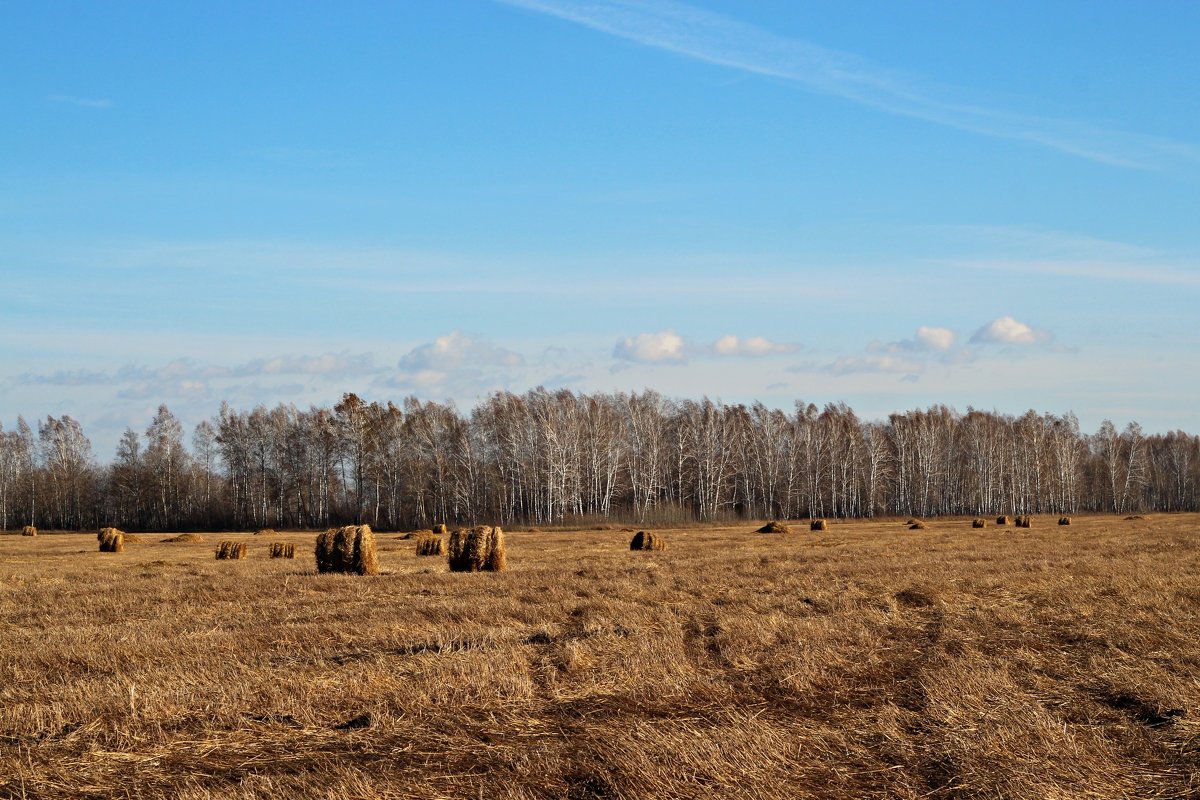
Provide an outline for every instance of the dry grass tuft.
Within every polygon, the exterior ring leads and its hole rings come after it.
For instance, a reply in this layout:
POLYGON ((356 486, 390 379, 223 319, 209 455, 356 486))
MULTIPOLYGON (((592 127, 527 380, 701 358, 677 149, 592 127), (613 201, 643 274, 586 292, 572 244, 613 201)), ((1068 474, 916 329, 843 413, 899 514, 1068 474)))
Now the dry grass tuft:
POLYGON ((826 531, 830 527, 826 519, 815 519, 810 524, 810 531, 826 531))
POLYGON ((444 539, 429 532, 418 537, 416 541, 415 552, 417 556, 446 556, 446 544, 444 539))
POLYGON ((1032 528, 1033 517, 1029 515, 1020 515, 1016 518, 1015 525, 1019 528, 1032 528))
POLYGON ((972 528, 981 529, 987 527, 987 520, 980 518, 975 518, 972 522, 972 528))
POLYGON ((1006 515, 1002 515, 997 517, 996 524, 999 526, 1006 526, 1012 524, 1012 517, 1006 515))
POLYGON ((214 556, 218 560, 241 560, 246 558, 248 547, 245 542, 238 542, 227 540, 219 542, 214 556))
POLYGON ((791 532, 789 526, 784 523, 777 521, 772 521, 755 531, 759 533, 786 534, 791 532))
POLYGON ((21 534, 22 536, 31 537, 36 537, 38 534, 38 530, 35 526, 27 525, 23 527, 21 534))
POLYGON ((503 571, 507 569, 506 549, 502 530, 498 527, 478 526, 469 530, 457 529, 451 536, 447 554, 449 569, 453 572, 503 571))
POLYGON ((1063 526, 1068 526, 1072 524, 1072 519, 1068 516, 1062 516, 1058 521, 1058 525, 1063 526))
POLYGON ((364 575, 379 575, 379 568, 374 535, 369 525, 352 525, 326 531, 317 536, 315 553, 318 572, 327 573, 342 573, 364 575))
POLYGON ((651 532, 643 531, 639 531, 632 538, 630 545, 630 549, 634 551, 661 551, 666 549, 666 543, 664 538, 660 535, 651 532))
POLYGON ((170 537, 160 540, 161 543, 201 543, 205 541, 203 535, 192 533, 186 533, 170 537))
POLYGON ((114 528, 106 528, 101 533, 99 540, 99 551, 116 553, 123 552, 124 548, 124 534, 114 528))
POLYGON ((270 547, 270 558, 278 558, 295 559, 295 546, 293 543, 273 542, 270 547))

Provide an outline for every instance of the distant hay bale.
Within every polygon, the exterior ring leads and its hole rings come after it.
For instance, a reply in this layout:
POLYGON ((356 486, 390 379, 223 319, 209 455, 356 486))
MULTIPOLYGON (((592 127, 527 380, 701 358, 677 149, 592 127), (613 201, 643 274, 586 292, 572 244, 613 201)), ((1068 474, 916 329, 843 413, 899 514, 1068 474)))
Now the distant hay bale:
POLYGON ((1067 516, 1063 516, 1058 520, 1058 525, 1063 526, 1068 526, 1072 524, 1071 517, 1067 516))
POLYGON ((291 543, 277 542, 272 542, 270 548, 270 559, 278 558, 295 559, 295 545, 291 543))
POLYGON ((1006 515, 1002 515, 997 517, 996 524, 999 526, 1006 526, 1013 523, 1012 517, 1006 515))
POLYGON ((98 530, 97 539, 102 542, 106 536, 117 533, 122 533, 121 531, 113 527, 104 527, 98 530))
POLYGON ((275 530, 268 528, 263 528, 256 531, 254 535, 273 535, 277 532, 275 530))
POLYGON ((904 523, 906 526, 910 526, 922 521, 915 518, 910 518, 904 523))
POLYGON ((245 542, 238 542, 226 540, 220 542, 215 552, 216 559, 221 560, 241 560, 246 558, 248 546, 245 542))
POLYGON ((160 540, 161 543, 200 543, 205 541, 204 537, 198 534, 192 533, 185 533, 170 537, 160 540))
POLYGON ((757 533, 770 533, 785 534, 790 533, 790 527, 783 523, 778 521, 773 521, 756 530, 757 533))
POLYGON ((810 531, 824 531, 828 530, 828 522, 824 519, 815 519, 810 524, 810 531))
POLYGON ((325 573, 345 573, 363 575, 378 575, 379 569, 374 535, 369 525, 351 525, 325 531, 318 536, 316 542, 315 554, 318 572, 325 573))
POLYGON ((99 545, 99 551, 116 553, 123 552, 124 546, 124 533, 111 528, 100 538, 99 545))
POLYGON ((446 523, 440 523, 434 525, 431 532, 437 535, 445 535, 448 531, 446 523))
POLYGON ((32 537, 36 537, 38 534, 38 530, 35 526, 29 525, 25 525, 22 530, 22 536, 32 537))
POLYGON ((1147 516, 1138 514, 1125 517, 1125 521, 1141 521, 1149 519, 1147 516))
MULTIPOLYGON (((632 538, 630 545, 631 551, 661 551, 666 549, 666 543, 663 537, 654 533, 645 531, 638 531, 632 538)), ((767 532, 764 527, 760 532, 767 532)), ((768 531, 771 532, 782 532, 780 531, 768 531)))
POLYGON ((403 534, 400 538, 403 540, 419 539, 425 537, 436 535, 434 531, 430 529, 420 529, 412 531, 403 534))
POLYGON ((917 520, 913 524, 909 525, 909 530, 923 530, 927 529, 927 525, 923 521, 917 520))
POLYGON ((502 530, 498 527, 478 526, 469 530, 457 529, 451 536, 447 554, 449 567, 452 572, 504 571, 507 567, 506 551, 502 530))
POLYGON ((979 529, 985 528, 987 525, 987 520, 980 518, 975 518, 972 522, 972 528, 979 529))
POLYGON ((435 535, 431 532, 417 537, 415 552, 417 556, 446 556, 446 545, 445 540, 440 537, 435 535))
POLYGON ((1019 515, 1016 519, 1015 523, 1017 528, 1031 528, 1033 519, 1030 515, 1019 515))

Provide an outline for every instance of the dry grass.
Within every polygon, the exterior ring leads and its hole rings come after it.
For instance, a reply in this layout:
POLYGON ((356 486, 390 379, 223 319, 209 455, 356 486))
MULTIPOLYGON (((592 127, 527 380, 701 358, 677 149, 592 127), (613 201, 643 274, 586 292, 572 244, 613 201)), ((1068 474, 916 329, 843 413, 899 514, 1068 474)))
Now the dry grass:
MULTIPOLYGON (((1054 525, 979 536, 959 521, 909 533, 891 522, 839 522, 834 533, 792 538, 757 536, 744 527, 667 530, 673 547, 649 560, 629 551, 622 531, 509 533, 512 569, 483 580, 414 556, 408 543, 383 542, 377 579, 317 573, 300 561, 247 559, 235 570, 223 569, 205 543, 145 543, 118 560, 95 553, 90 534, 0 540, 0 798, 165 797, 204 799, 348 798, 945 798, 1191 798, 1200 791, 1200 516, 1158 515, 1134 526, 1115 517, 1074 516, 1071 535, 1054 525)), ((284 533, 280 540, 311 548, 313 535, 284 533)))
POLYGON ((666 542, 663 536, 652 532, 642 531, 638 531, 632 538, 630 545, 630 549, 636 551, 661 551, 666 549, 666 542))

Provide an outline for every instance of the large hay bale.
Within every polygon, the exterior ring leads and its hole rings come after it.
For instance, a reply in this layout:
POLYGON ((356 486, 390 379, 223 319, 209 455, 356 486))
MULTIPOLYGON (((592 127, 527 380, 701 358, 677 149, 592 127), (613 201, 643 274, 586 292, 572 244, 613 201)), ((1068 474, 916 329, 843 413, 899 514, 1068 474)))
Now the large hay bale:
POLYGON ((928 527, 923 521, 917 520, 913 524, 909 525, 909 530, 924 530, 928 527))
POLYGON ((506 554, 503 533, 499 527, 478 526, 469 530, 456 530, 451 536, 447 555, 449 568, 453 572, 504 571, 507 567, 506 554))
POLYGON ((446 556, 446 542, 440 537, 430 533, 417 537, 415 552, 417 556, 446 556))
POLYGON ((99 530, 97 536, 98 541, 102 541, 107 536, 116 533, 124 533, 114 527, 104 527, 99 530))
POLYGON ((1020 515, 1016 518, 1015 525, 1019 528, 1031 528, 1033 519, 1030 515, 1020 515))
POLYGON ((979 529, 985 528, 987 525, 987 521, 982 518, 975 518, 972 522, 972 528, 979 529))
POLYGON ((446 523, 440 523, 434 525, 431 532, 437 535, 445 535, 448 531, 446 523))
POLYGON ((1058 520, 1058 525, 1063 526, 1068 526, 1072 524, 1071 517, 1067 516, 1063 516, 1058 520))
POLYGON ((248 546, 245 542, 238 542, 226 540, 219 543, 215 553, 216 560, 241 560, 246 558, 248 546))
POLYGON ((295 555, 295 545, 291 543, 277 542, 272 542, 270 549, 270 555, 271 559, 278 558, 294 559, 295 555))
POLYGON ((124 534, 116 529, 107 529, 107 532, 99 539, 99 552, 111 552, 116 553, 123 552, 124 546, 124 534))
MULTIPOLYGON (((666 543, 663 537, 654 533, 645 531, 638 531, 631 540, 630 549, 634 551, 661 551, 666 549, 666 543)), ((768 532, 764 529, 760 529, 760 532, 768 532)))
POLYGON ((160 540, 161 543, 201 543, 205 541, 204 537, 198 534, 192 533, 185 533, 170 537, 160 540))
POLYGON ((325 531, 317 537, 315 553, 318 572, 327 573, 345 573, 363 575, 378 575, 379 569, 374 535, 369 525, 351 525, 325 531))
POLYGON ((38 530, 35 526, 31 525, 25 525, 22 530, 22 536, 32 537, 36 537, 38 534, 38 530))
POLYGON ((810 531, 824 531, 828 530, 828 522, 824 519, 815 519, 810 524, 810 531))
POLYGON ((1013 523, 1012 517, 1006 515, 1002 515, 997 517, 996 524, 999 526, 1006 526, 1013 523))
POLYGON ((785 524, 778 521, 773 521, 756 530, 757 533, 774 533, 785 534, 790 533, 790 528, 785 524))

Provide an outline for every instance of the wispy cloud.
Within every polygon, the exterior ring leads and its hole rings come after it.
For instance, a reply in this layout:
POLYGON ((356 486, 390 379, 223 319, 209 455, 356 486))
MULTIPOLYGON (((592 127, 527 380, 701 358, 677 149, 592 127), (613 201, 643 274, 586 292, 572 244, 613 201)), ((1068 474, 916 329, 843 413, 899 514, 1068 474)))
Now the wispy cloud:
POLYGON ((635 363, 684 363, 685 357, 685 340, 671 329, 658 332, 644 333, 618 340, 613 351, 614 358, 635 363))
POLYGON ((1010 316, 1002 316, 986 324, 977 330, 970 339, 972 344, 989 344, 1027 346, 1052 342, 1052 337, 1049 332, 1035 328, 1010 316))
POLYGON ((414 348, 400 358, 395 370, 375 381, 377 387, 414 393, 428 397, 467 399, 495 390, 506 389, 524 380, 526 361, 522 355, 482 337, 456 330, 414 348))
POLYGON ((645 333, 619 339, 613 348, 613 357, 621 361, 645 364, 683 364, 690 358, 754 358, 793 353, 801 349, 802 345, 792 342, 777 342, 761 336, 743 337, 725 335, 706 345, 689 341, 674 331, 668 330, 645 333))
POLYGON ((45 99, 49 102, 62 105, 68 105, 80 108, 95 109, 106 109, 115 107, 115 103, 111 100, 103 98, 92 98, 63 95, 50 95, 45 99))
POLYGON ((837 96, 890 113, 907 116, 987 136, 1027 142, 1109 165, 1142 168, 1164 168, 1180 162, 1200 163, 1200 147, 1169 139, 1108 129, 1074 121, 1010 112, 979 104, 943 98, 914 79, 901 76, 856 55, 826 48, 803 40, 781 36, 731 18, 670 0, 497 0, 502 3, 550 15, 606 33, 705 62, 797 83, 810 91, 837 96))
POLYGON ((762 357, 770 355, 793 353, 801 349, 800 343, 784 342, 775 342, 760 336, 740 338, 733 335, 727 335, 718 339, 712 344, 710 349, 714 355, 726 357, 762 357))

